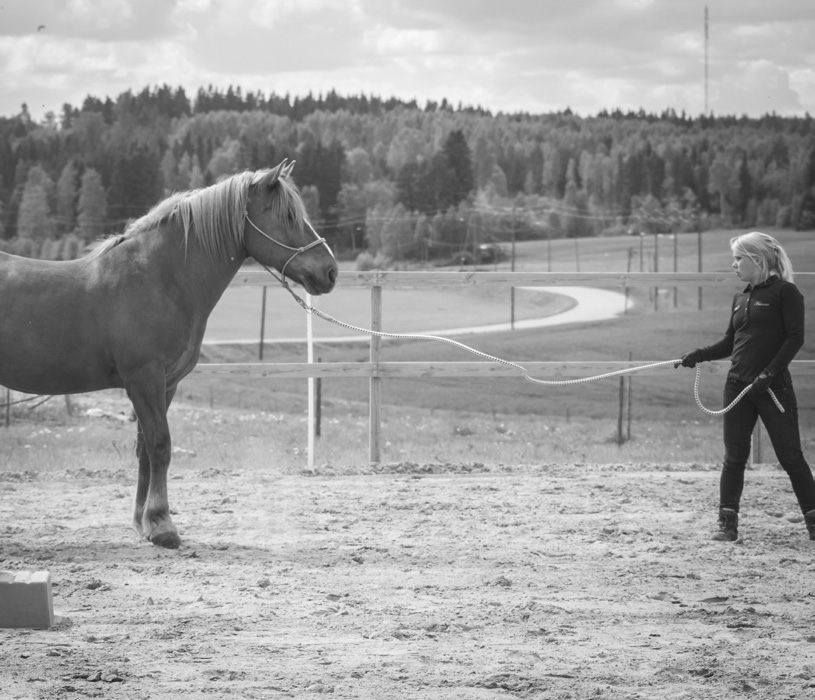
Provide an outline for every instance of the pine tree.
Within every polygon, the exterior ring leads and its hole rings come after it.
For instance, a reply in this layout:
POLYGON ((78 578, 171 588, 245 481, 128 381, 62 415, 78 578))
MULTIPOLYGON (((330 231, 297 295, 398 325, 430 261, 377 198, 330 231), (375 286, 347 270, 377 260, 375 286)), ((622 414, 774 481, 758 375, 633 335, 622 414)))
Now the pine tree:
POLYGON ((164 196, 168 196, 172 193, 180 190, 178 185, 179 175, 179 168, 172 148, 168 148, 165 152, 160 163, 160 168, 165 188, 164 196))
POLYGON ((803 176, 803 181, 804 190, 801 204, 800 213, 796 222, 796 229, 801 230, 810 230, 815 228, 815 140, 811 140, 810 147, 805 162, 803 176))
POLYGON ((107 203, 105 191, 103 187, 100 175, 94 169, 88 168, 82 177, 78 208, 78 234, 83 241, 88 242, 95 240, 104 234, 108 229, 107 212, 107 203))
POLYGON ((746 224, 748 206, 753 196, 753 186, 752 177, 749 169, 746 155, 742 154, 737 177, 738 189, 736 206, 739 224, 746 224))
POLYGON ((451 205, 455 206, 465 199, 475 187, 475 180, 472 159, 472 154, 463 132, 459 130, 455 130, 448 135, 443 149, 447 163, 453 173, 453 180, 447 184, 448 195, 451 205))
POLYGON ((17 216, 17 234, 22 239, 28 239, 35 243, 34 250, 39 252, 39 244, 54 236, 55 230, 55 224, 51 214, 46 187, 36 173, 37 168, 32 168, 23 193, 17 216))
POLYGON ((176 191, 186 191, 191 189, 190 183, 192 172, 192 160, 189 153, 185 151, 178 162, 177 171, 175 182, 176 191))
POLYGON ((74 230, 76 222, 77 189, 78 171, 75 160, 71 159, 64 167, 56 186, 56 209, 57 231, 62 234, 74 230))
POLYGON ((197 154, 193 159, 192 167, 190 171, 189 180, 189 189, 199 189, 206 186, 206 180, 202 172, 197 154))
POLYGON ((228 137, 221 146, 213 154, 208 164, 207 169, 214 181, 216 181, 233 175, 237 172, 242 169, 242 163, 243 159, 240 142, 236 139, 228 137))
POLYGON ((61 239, 61 246, 60 259, 65 260, 74 260, 82 254, 82 242, 75 233, 69 233, 61 239))
POLYGON ((160 199, 163 192, 163 185, 158 160, 146 147, 136 147, 129 152, 120 154, 114 161, 110 185, 108 192, 108 209, 110 214, 120 225, 144 215, 160 199))
POLYGON ((312 222, 316 223, 320 222, 321 198, 319 189, 316 186, 308 185, 301 188, 301 196, 309 218, 312 222))

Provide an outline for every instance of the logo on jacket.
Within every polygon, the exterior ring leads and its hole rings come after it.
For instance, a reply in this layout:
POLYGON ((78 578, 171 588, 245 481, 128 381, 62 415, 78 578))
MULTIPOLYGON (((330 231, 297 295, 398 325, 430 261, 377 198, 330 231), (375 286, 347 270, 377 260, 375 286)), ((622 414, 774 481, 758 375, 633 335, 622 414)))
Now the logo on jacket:
POLYGON ((757 300, 754 302, 754 306, 769 307, 770 305, 769 303, 763 302, 757 300))

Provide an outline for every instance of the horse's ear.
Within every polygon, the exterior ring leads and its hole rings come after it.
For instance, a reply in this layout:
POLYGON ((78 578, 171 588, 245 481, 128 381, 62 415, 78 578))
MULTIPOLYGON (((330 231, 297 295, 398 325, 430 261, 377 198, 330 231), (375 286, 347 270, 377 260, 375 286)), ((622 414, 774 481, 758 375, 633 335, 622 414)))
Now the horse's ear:
MULTIPOLYGON (((287 177, 290 177, 294 166, 296 162, 294 160, 284 167, 282 172, 281 174, 287 177)), ((282 162, 285 163, 285 160, 282 162)))
POLYGON ((274 186, 282 174, 286 174, 286 158, 279 165, 269 171, 264 178, 264 184, 270 188, 274 186))

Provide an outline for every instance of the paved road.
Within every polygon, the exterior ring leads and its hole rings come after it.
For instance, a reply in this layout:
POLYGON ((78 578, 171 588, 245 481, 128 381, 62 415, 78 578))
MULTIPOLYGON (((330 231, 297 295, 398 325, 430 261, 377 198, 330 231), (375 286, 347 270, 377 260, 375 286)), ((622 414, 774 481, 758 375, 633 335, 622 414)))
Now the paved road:
MULTIPOLYGON (((538 291, 570 297, 575 302, 564 311, 537 318, 527 318, 515 321, 514 327, 519 330, 575 323, 609 320, 625 312, 626 296, 620 292, 588 287, 520 287, 525 291, 533 293, 538 291)), ((414 320, 408 327, 399 329, 385 328, 389 331, 410 334, 450 336, 503 331, 512 329, 509 321, 504 322, 451 327, 421 326, 414 320)), ((369 340, 369 336, 341 329, 320 318, 313 318, 314 339, 323 342, 360 342, 369 340)), ((267 342, 304 342, 306 338, 306 325, 304 314, 299 328, 288 326, 289 334, 283 337, 267 332, 267 342)), ((219 337, 208 330, 204 345, 235 344, 257 344, 259 336, 246 339, 219 337)), ((338 312, 326 312, 338 319, 362 327, 366 326, 364 322, 349 320, 348 315, 338 312)))

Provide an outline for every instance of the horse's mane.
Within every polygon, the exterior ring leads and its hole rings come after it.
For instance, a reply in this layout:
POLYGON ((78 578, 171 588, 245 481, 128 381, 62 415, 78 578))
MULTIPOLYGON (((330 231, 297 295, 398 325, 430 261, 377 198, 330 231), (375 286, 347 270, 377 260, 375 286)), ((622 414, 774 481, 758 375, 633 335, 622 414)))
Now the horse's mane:
MULTIPOLYGON (((177 222, 182 230, 186 247, 192 234, 207 254, 211 257, 236 257, 243 249, 243 234, 249 188, 262 181, 271 169, 239 173, 208 187, 173 194, 155 206, 145 215, 131 224, 122 234, 112 236, 104 240, 88 257, 98 257, 133 235, 157 229, 162 222, 177 222)), ((273 190, 271 212, 274 217, 282 222, 291 215, 299 227, 307 218, 305 208, 296 186, 287 174, 281 173, 273 190)))

